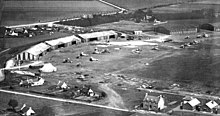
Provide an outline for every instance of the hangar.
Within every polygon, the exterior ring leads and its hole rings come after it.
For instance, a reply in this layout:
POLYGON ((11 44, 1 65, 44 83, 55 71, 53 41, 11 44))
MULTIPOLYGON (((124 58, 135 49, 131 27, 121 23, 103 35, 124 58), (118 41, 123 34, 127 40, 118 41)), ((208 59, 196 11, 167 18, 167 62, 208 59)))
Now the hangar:
POLYGON ((187 34, 192 33, 197 33, 199 28, 198 28, 200 24, 200 22, 193 21, 187 20, 183 20, 179 21, 170 21, 167 23, 161 24, 155 27, 154 26, 154 31, 160 33, 171 35, 187 34))
POLYGON ((50 48, 50 46, 44 43, 40 43, 36 45, 31 47, 31 48, 28 49, 20 53, 16 56, 16 60, 39 60, 40 57, 46 54, 46 53, 50 48))
POLYGON ((92 33, 78 34, 81 38, 83 38, 85 42, 93 41, 106 40, 112 39, 116 39, 118 35, 115 31, 110 30, 110 31, 95 32, 92 33))
POLYGON ((79 38, 74 35, 70 36, 69 36, 53 40, 47 41, 44 42, 48 45, 51 46, 51 49, 55 49, 63 47, 65 47, 75 44, 82 42, 81 41, 79 38))
POLYGON ((200 27, 200 29, 202 29, 212 31, 220 31, 220 23, 204 23, 206 24, 202 24, 200 27))
POLYGON ((196 26, 192 26, 188 25, 189 26, 179 25, 162 25, 164 26, 159 26, 154 28, 154 31, 158 33, 161 33, 169 35, 174 35, 183 34, 196 33, 198 32, 198 28, 196 26))

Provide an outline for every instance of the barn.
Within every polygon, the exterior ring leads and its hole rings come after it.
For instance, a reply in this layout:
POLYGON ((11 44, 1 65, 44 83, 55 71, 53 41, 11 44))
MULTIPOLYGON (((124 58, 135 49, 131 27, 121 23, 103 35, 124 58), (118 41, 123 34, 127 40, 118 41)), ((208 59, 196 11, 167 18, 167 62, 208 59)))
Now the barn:
POLYGON ((94 32, 92 33, 78 34, 81 38, 83 38, 85 42, 94 41, 106 40, 107 41, 110 39, 115 39, 119 36, 118 35, 115 31, 109 30, 111 31, 94 32))
POLYGON ((202 24, 200 27, 200 29, 202 29, 212 31, 220 31, 220 23, 204 23, 206 24, 202 24))
POLYGON ((18 54, 17 53, 16 60, 39 60, 40 57, 46 54, 46 53, 50 48, 50 46, 44 43, 40 43, 36 45, 35 45, 28 49, 18 54))
POLYGON ((63 47, 65 47, 75 44, 82 42, 81 41, 79 38, 74 35, 70 36, 69 36, 53 40, 47 41, 44 42, 48 45, 51 46, 51 49, 55 49, 63 47))
POLYGON ((170 22, 158 25, 155 28, 154 26, 154 31, 158 33, 161 33, 169 35, 179 35, 184 34, 197 33, 199 31, 198 28, 200 24, 200 22, 198 22, 187 20, 182 20, 180 21, 170 21, 170 22))

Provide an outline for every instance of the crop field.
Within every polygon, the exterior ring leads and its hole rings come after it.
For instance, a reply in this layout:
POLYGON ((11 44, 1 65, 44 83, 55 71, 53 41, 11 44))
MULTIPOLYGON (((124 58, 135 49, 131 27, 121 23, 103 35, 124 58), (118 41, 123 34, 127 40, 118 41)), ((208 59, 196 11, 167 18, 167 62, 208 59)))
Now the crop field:
POLYGON ((188 0, 106 0, 106 1, 122 7, 125 8, 132 10, 144 8, 148 8, 160 5, 164 5, 177 3, 177 1, 181 1, 185 2, 188 0))
POLYGON ((158 13, 171 13, 186 12, 191 12, 193 10, 210 9, 215 9, 216 11, 220 11, 220 4, 207 4, 193 3, 189 3, 191 4, 186 3, 186 4, 175 5, 171 5, 166 7, 155 8, 154 7, 153 12, 158 13))
POLYGON ((207 4, 220 4, 220 1, 218 0, 198 0, 194 3, 207 4))
POLYGON ((4 9, 2 15, 2 20, 1 25, 11 25, 24 24, 38 22, 42 22, 49 21, 58 20, 66 18, 72 18, 76 17, 81 16, 84 14, 93 14, 107 12, 114 12, 118 10, 114 8, 97 1, 60 1, 56 0, 58 1, 5 1, 4 5, 4 9))

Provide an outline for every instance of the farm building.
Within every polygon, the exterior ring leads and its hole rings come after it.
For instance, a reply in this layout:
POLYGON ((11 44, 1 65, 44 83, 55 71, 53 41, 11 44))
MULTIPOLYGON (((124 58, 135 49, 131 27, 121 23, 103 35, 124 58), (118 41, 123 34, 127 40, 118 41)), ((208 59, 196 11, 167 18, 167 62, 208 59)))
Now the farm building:
POLYGON ((106 41, 110 39, 115 39, 119 36, 118 35, 115 31, 109 30, 111 31, 94 32, 92 33, 78 34, 78 35, 83 38, 85 42, 92 41, 106 40, 106 41))
POLYGON ((79 38, 74 35, 70 36, 69 36, 53 40, 47 41, 44 42, 48 45, 51 46, 51 49, 55 49, 63 47, 65 47, 75 44, 82 42, 81 41, 79 38))
POLYGON ((164 99, 162 96, 154 96, 148 95, 148 94, 147 92, 143 101, 143 109, 148 110, 155 111, 159 111, 163 109, 164 109, 165 100, 164 99))
POLYGON ((36 45, 31 47, 31 48, 28 49, 22 52, 16 56, 16 60, 38 60, 41 56, 45 55, 45 54, 50 48, 50 46, 44 43, 40 43, 36 45))
POLYGON ((194 110, 198 109, 199 106, 201 102, 196 98, 189 97, 185 97, 184 99, 183 97, 183 102, 181 102, 181 106, 182 108, 180 109, 190 110, 194 110))
POLYGON ((200 22, 196 20, 191 21, 189 20, 182 20, 180 21, 170 21, 167 23, 161 24, 153 29, 155 30, 153 31, 160 33, 171 35, 187 34, 192 33, 196 33, 198 32, 198 28, 200 24, 200 22))
POLYGON ((204 23, 206 24, 202 24, 200 27, 200 29, 202 29, 212 31, 220 31, 220 23, 204 23))
POLYGON ((214 101, 215 100, 210 100, 210 101, 206 103, 203 107, 203 108, 206 112, 210 112, 214 113, 215 112, 216 113, 218 109, 217 110, 218 105, 219 104, 214 101))

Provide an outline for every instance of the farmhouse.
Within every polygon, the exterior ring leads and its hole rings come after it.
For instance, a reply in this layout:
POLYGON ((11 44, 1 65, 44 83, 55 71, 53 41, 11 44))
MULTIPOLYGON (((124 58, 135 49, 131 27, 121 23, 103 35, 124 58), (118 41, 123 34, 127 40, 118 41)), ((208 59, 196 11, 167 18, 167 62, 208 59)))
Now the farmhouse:
POLYGON ((107 41, 110 39, 115 39, 119 36, 118 35, 115 31, 109 30, 111 31, 94 32, 92 33, 78 34, 81 38, 83 38, 85 42, 92 41, 106 40, 107 41))
POLYGON ((169 35, 175 35, 182 34, 197 33, 198 31, 198 29, 196 25, 192 24, 182 24, 181 22, 179 23, 174 23, 170 24, 170 23, 165 24, 161 24, 161 25, 154 28, 154 31, 158 33, 161 33, 169 35))
POLYGON ((46 54, 46 53, 50 48, 50 46, 44 43, 40 43, 22 52, 16 56, 16 60, 37 60, 42 56, 46 54))
POLYGON ((204 23, 206 24, 202 24, 200 27, 200 29, 202 29, 212 31, 220 31, 220 23, 204 23))
POLYGON ((148 95, 148 94, 147 92, 143 101, 143 109, 148 110, 155 111, 159 111, 163 109, 164 109, 165 100, 164 99, 161 95, 159 96, 154 96, 148 95))
POLYGON ((56 49, 61 47, 65 47, 75 44, 82 42, 81 41, 79 38, 74 35, 70 36, 69 36, 53 40, 47 41, 45 41, 46 44, 52 47, 50 48, 52 49, 56 49))

